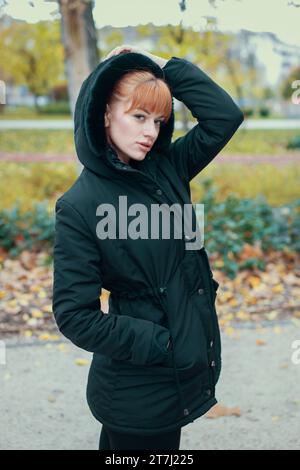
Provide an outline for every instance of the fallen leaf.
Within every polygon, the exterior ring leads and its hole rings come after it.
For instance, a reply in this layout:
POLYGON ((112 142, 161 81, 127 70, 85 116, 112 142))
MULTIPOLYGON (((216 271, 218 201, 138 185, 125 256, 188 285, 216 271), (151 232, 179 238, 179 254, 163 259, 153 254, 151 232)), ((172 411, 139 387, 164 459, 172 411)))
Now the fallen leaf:
POLYGON ((279 420, 281 418, 278 416, 272 416, 272 421, 275 422, 279 420))
POLYGON ((224 416, 235 416, 239 417, 241 416, 241 412, 239 407, 235 407, 231 408, 225 406, 219 403, 218 403, 212 407, 205 415, 206 418, 213 419, 218 418, 224 416))
POLYGON ((84 365, 88 365, 90 362, 89 360, 81 358, 78 358, 75 360, 75 364, 80 366, 84 365))
POLYGON ((261 339, 256 339, 256 345, 265 345, 266 343, 266 341, 261 339))

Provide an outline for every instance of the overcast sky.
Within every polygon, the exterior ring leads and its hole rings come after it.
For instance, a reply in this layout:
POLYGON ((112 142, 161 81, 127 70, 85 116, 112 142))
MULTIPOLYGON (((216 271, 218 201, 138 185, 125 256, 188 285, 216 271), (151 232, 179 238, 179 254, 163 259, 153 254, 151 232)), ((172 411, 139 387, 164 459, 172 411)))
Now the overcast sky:
MULTIPOLYGON (((98 27, 109 25, 116 27, 141 24, 152 22, 156 25, 169 24, 178 24, 182 18, 184 26, 191 26, 198 30, 205 25, 205 16, 217 16, 219 30, 236 31, 242 28, 258 32, 274 32, 282 41, 300 46, 300 8, 289 7, 290 0, 216 0, 217 8, 213 8, 207 0, 186 0, 186 12, 181 12, 179 6, 179 0, 96 0, 94 11, 95 22, 98 27)), ((4 7, 3 11, 17 18, 24 19, 30 22, 54 18, 53 12, 57 11, 57 3, 43 0, 8 0, 8 6, 4 7)), ((0 0, 0 5, 4 1, 0 0)))

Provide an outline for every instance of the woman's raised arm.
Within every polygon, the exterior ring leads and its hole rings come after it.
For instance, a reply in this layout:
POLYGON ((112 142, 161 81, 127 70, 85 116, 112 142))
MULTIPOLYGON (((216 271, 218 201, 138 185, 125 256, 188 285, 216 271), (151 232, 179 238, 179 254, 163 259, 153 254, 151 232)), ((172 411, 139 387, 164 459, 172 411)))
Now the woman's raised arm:
POLYGON ((192 129, 183 136, 171 143, 169 150, 169 158, 181 177, 188 181, 194 178, 220 151, 230 139, 244 120, 243 113, 226 91, 215 82, 200 68, 187 60, 173 56, 163 68, 166 80, 175 98, 181 101, 186 105, 198 122, 192 129))

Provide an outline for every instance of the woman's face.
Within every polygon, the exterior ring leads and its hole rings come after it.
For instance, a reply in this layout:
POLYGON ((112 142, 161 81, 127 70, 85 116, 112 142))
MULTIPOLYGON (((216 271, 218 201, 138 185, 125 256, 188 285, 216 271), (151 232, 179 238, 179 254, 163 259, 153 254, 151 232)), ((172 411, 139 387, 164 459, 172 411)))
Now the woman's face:
POLYGON ((157 138, 160 130, 161 123, 164 119, 162 115, 159 116, 149 112, 148 110, 143 110, 139 108, 131 110, 128 114, 124 112, 131 106, 129 102, 119 101, 121 102, 114 102, 111 106, 107 105, 105 116, 105 127, 106 137, 110 145, 114 148, 118 155, 119 159, 125 163, 129 163, 129 159, 139 160, 143 160, 153 145, 157 138), (140 143, 145 143, 150 145, 148 148, 141 146, 140 143))

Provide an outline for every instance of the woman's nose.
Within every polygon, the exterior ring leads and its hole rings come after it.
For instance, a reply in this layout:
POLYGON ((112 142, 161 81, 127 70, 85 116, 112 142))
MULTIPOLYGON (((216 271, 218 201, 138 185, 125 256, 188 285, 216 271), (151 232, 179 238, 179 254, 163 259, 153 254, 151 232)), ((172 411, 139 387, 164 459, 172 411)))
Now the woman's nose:
POLYGON ((144 130, 144 135, 149 136, 155 137, 157 135, 158 131, 157 127, 156 127, 155 123, 149 124, 149 123, 145 125, 144 130))

